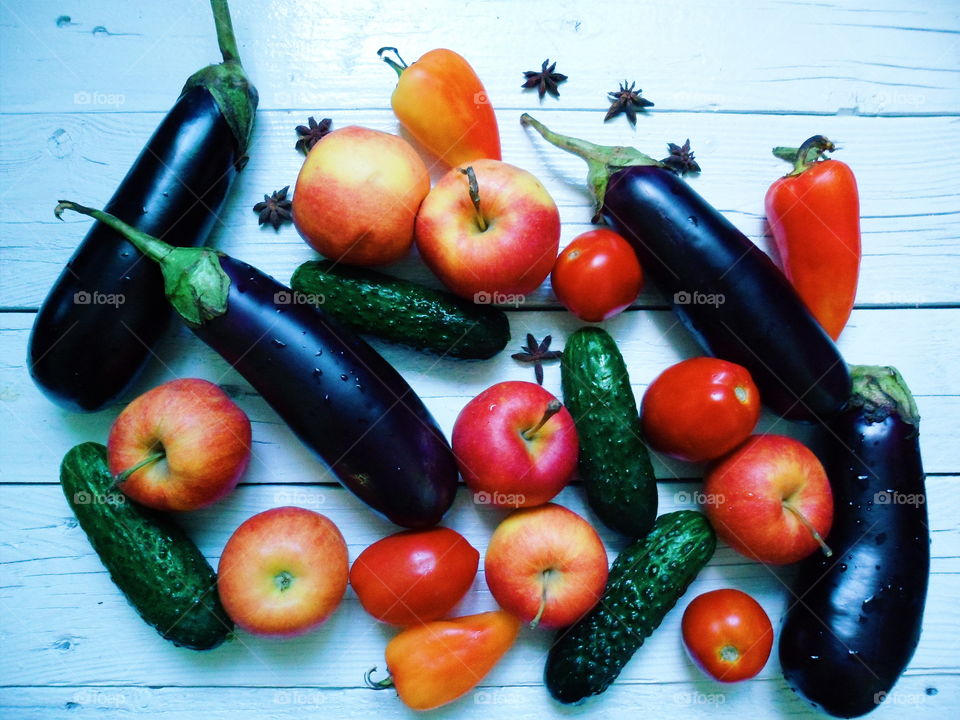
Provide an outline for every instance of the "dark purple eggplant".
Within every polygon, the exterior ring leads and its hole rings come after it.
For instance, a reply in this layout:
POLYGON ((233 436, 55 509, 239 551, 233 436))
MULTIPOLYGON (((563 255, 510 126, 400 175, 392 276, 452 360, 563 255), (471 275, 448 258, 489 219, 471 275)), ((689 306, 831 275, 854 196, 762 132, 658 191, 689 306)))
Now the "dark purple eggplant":
MULTIPOLYGON (((101 223, 94 224, 47 295, 36 317, 29 342, 28 365, 33 380, 49 399, 75 412, 98 410, 122 393, 135 377, 170 320, 170 310, 162 298, 162 275, 152 263, 146 263, 128 241, 101 223)), ((106 206, 106 210, 148 234, 191 246, 201 245, 212 230, 229 188, 243 160, 257 103, 256 89, 247 81, 238 56, 226 0, 211 0, 224 62, 203 69, 190 77, 179 98, 162 121, 106 206)))
POLYGON ((897 371, 888 367, 852 367, 853 391, 850 407, 829 424, 823 460, 833 489, 835 512, 833 526, 825 542, 834 550, 830 559, 818 552, 802 562, 779 639, 780 661, 786 682, 808 701, 837 717, 855 717, 868 713, 884 700, 910 661, 919 640, 929 575, 930 547, 924 478, 919 445, 919 417, 910 391, 897 371))
POLYGON ((587 160, 589 168, 588 183, 597 200, 597 214, 631 243, 641 262, 681 320, 708 353, 748 368, 767 406, 785 418, 808 421, 831 418, 841 410, 850 395, 849 371, 834 343, 807 309, 790 283, 769 257, 668 167, 632 148, 601 146, 554 133, 525 113, 521 123, 534 127, 546 140, 587 160))
POLYGON ((328 464, 343 485, 398 526, 421 528, 436 525, 453 501, 459 475, 451 448, 426 407, 399 373, 360 337, 314 305, 296 302, 296 293, 254 267, 208 248, 177 248, 133 228, 112 215, 62 200, 55 211, 59 218, 65 208, 89 215, 124 235, 138 250, 161 266, 167 300, 197 336, 229 362, 254 387, 302 441, 328 464))

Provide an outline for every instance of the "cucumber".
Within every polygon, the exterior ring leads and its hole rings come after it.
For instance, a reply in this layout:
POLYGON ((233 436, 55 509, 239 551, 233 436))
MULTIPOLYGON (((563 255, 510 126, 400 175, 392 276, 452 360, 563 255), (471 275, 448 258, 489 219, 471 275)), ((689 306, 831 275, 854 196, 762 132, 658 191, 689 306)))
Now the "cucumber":
POLYGON ((656 481, 648 450, 642 439, 637 408, 624 361, 612 337, 599 327, 584 327, 568 338, 563 352, 561 373, 564 402, 574 419, 580 443, 579 476, 584 485, 589 505, 607 526, 634 539, 645 536, 656 519, 658 503, 656 481))
POLYGON ((614 561, 603 596, 594 609, 569 629, 560 630, 546 661, 545 680, 550 694, 562 703, 574 703, 606 690, 647 637, 654 631, 714 553, 716 542, 715 535, 705 516, 696 511, 682 510, 660 516, 648 536, 626 547, 614 561))
POLYGON ((114 479, 108 468, 106 448, 101 444, 89 442, 75 446, 64 457, 61 467, 60 482, 68 503, 114 582, 145 621, 156 628, 162 636, 177 645, 196 650, 212 649, 226 640, 235 626, 222 606, 216 587, 216 574, 197 547, 171 519, 155 511, 135 504, 115 488, 114 479))
POLYGON ((495 307, 478 305, 451 294, 371 270, 325 261, 307 261, 297 268, 291 279, 291 289, 322 305, 323 309, 354 330, 439 355, 464 359, 488 359, 505 348, 510 338, 509 324, 505 313, 495 307))

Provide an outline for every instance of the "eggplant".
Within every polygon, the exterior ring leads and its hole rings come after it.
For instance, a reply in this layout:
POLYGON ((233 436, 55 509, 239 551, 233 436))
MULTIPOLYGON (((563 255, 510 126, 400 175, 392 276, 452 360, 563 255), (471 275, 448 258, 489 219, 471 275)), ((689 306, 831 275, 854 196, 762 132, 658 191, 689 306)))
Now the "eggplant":
POLYGON ((785 680, 798 694, 836 717, 856 717, 872 711, 886 697, 910 661, 919 640, 929 575, 930 549, 924 477, 919 445, 919 418, 912 395, 898 372, 891 367, 852 367, 853 389, 850 407, 829 424, 823 460, 833 490, 835 513, 832 529, 825 540, 834 552, 829 558, 819 552, 802 562, 780 635, 779 656, 785 680))
POLYGON ((587 160, 589 168, 588 182, 597 200, 597 214, 631 243, 645 271, 649 272, 679 318, 707 353, 744 366, 751 374, 767 407, 787 419, 806 421, 825 420, 838 414, 848 399, 851 385, 848 369, 834 342, 810 313, 795 290, 773 261, 671 169, 630 147, 606 147, 556 134, 525 113, 520 122, 532 126, 548 141, 587 160))
MULTIPOLYGON (((35 383, 48 398, 71 411, 95 411, 112 401, 130 385, 168 324, 171 311, 162 298, 162 275, 152 263, 145 263, 130 242, 99 222, 94 224, 47 295, 35 319, 28 345, 28 368, 35 383)), ((191 77, 105 208, 147 234, 175 239, 178 245, 201 245, 212 230, 231 184, 243 162, 257 103, 257 91, 247 80, 238 57, 226 0, 211 0, 224 63, 206 67, 191 77)))
POLYGON ((175 247, 133 228, 112 215, 62 200, 55 211, 59 218, 65 208, 89 215, 124 235, 143 255, 160 264, 167 299, 196 335, 231 364, 252 385, 306 445, 323 459, 346 488, 393 523, 412 529, 436 525, 454 500, 459 472, 450 446, 426 407, 399 373, 362 339, 317 306, 296 302, 297 294, 254 267, 211 249, 175 247))

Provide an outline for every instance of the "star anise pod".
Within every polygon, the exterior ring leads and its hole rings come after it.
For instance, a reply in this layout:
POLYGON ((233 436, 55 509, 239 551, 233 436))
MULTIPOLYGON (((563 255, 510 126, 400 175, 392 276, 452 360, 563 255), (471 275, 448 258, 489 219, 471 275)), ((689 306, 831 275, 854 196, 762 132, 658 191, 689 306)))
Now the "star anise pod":
POLYGON ((542 67, 540 71, 526 71, 523 73, 526 79, 521 87, 527 89, 537 88, 541 100, 547 92, 554 97, 559 98, 558 84, 565 82, 568 79, 566 75, 555 72, 556 62, 548 67, 549 58, 542 63, 542 67))
POLYGON ((259 214, 259 225, 270 224, 278 231, 282 223, 292 220, 291 201, 286 198, 289 186, 285 187, 268 195, 264 194, 264 201, 256 203, 252 209, 259 214))
POLYGON ((527 345, 522 347, 523 352, 512 354, 512 359, 525 364, 533 364, 537 383, 543 385, 544 374, 542 363, 545 362, 559 360, 562 356, 562 351, 549 349, 552 339, 551 335, 546 335, 539 345, 533 335, 528 333, 526 337, 527 345))
POLYGON ((300 125, 296 127, 296 132, 299 138, 296 143, 296 148, 306 154, 318 141, 331 132, 332 122, 331 118, 323 118, 318 124, 312 116, 308 117, 308 126, 300 125))
POLYGON ((661 160, 662 163, 678 174, 683 175, 690 173, 700 173, 701 169, 695 158, 694 153, 691 149, 689 137, 682 146, 672 143, 668 143, 669 156, 661 160))
POLYGON ((618 91, 609 92, 608 96, 612 103, 604 119, 605 122, 624 112, 631 124, 636 126, 636 113, 655 104, 641 96, 642 90, 635 90, 635 82, 628 85, 625 80, 620 86, 618 91))

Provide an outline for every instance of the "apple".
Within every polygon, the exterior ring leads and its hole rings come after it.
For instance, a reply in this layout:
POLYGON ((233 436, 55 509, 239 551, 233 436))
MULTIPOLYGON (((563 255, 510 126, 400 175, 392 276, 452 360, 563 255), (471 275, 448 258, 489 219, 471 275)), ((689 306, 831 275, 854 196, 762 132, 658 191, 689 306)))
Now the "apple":
POLYGON ((251 448, 251 426, 247 415, 215 384, 195 377, 169 381, 137 397, 118 416, 111 427, 107 444, 109 469, 117 478, 119 488, 135 502, 160 510, 186 511, 206 506, 220 499, 234 488, 249 463, 251 448))
POLYGON ((249 518, 236 529, 226 544, 219 562, 217 586, 224 608, 238 626, 253 634, 286 637, 302 634, 324 622, 338 606, 346 590, 348 575, 348 552, 344 539, 336 525, 324 515, 304 508, 285 506, 264 511, 249 518))
POLYGON ((560 219, 556 205, 544 186, 529 172, 497 160, 477 159, 467 167, 451 169, 434 187, 423 202, 416 220, 416 244, 424 261, 450 291, 480 303, 510 302, 538 287, 551 271, 559 249, 560 219))
POLYGON ((381 265, 396 261, 406 255, 413 243, 415 217, 422 201, 430 189, 429 173, 421 158, 407 141, 395 135, 356 126, 348 126, 330 133, 314 145, 303 164, 296 183, 292 206, 294 224, 305 241, 318 252, 331 259, 357 265, 381 265))
POLYGON ((833 497, 826 471, 814 453, 796 439, 778 435, 753 435, 741 446, 710 467, 703 489, 706 513, 719 536, 741 554, 764 563, 777 565, 797 562, 820 548, 830 557, 831 553, 823 538, 828 535, 833 520, 833 497))
POLYGON ((561 628, 573 624, 592 608, 602 596, 608 576, 607 555, 602 541, 594 528, 581 516, 557 504, 550 503, 539 507, 518 509, 506 517, 494 531, 487 549, 484 564, 486 581, 494 597, 501 607, 532 627, 561 628))
POLYGON ((499 383, 481 392, 462 409, 455 422, 452 435, 452 448, 462 475, 477 503, 517 507, 542 504, 554 497, 570 480, 576 468, 579 446, 576 430, 571 415, 552 394, 536 383, 521 381, 508 381, 499 383))

